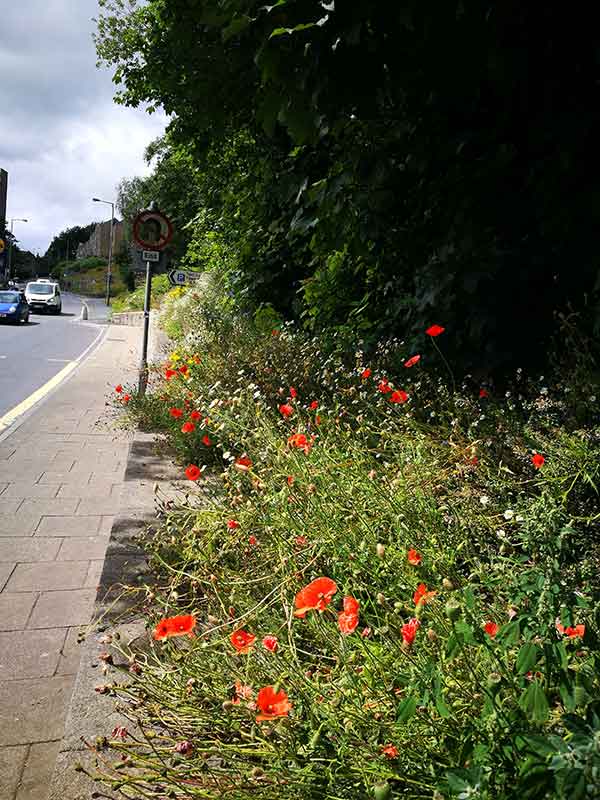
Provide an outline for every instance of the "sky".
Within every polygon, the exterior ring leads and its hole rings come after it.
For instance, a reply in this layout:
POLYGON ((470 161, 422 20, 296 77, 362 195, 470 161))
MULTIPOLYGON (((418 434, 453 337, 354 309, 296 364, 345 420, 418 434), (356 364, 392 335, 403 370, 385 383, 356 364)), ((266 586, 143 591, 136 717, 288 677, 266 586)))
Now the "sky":
POLYGON ((167 120, 162 111, 149 115, 145 110, 120 107, 113 103, 114 87, 110 70, 96 68, 97 60, 92 36, 95 26, 92 18, 98 15, 98 0, 0 0, 2 31, 0 39, 0 75, 2 79, 2 109, 0 113, 0 167, 8 171, 7 218, 28 218, 28 223, 14 222, 14 232, 21 248, 43 255, 54 235, 68 227, 110 218, 110 206, 91 202, 92 196, 114 201, 119 179, 149 173, 142 157, 146 146, 164 131, 167 120))

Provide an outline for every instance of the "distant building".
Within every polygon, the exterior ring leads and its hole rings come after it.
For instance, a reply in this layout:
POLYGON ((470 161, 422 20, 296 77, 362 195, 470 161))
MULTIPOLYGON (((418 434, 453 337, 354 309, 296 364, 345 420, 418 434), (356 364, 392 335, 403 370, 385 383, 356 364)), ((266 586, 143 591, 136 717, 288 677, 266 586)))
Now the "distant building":
MULTIPOLYGON (((90 257, 108 258, 109 252, 110 230, 111 225, 109 220, 101 223, 97 223, 88 240, 78 245, 75 258, 80 259, 90 257)), ((113 256, 117 254, 120 250, 122 245, 124 233, 124 227, 122 222, 115 219, 113 222, 113 256)))

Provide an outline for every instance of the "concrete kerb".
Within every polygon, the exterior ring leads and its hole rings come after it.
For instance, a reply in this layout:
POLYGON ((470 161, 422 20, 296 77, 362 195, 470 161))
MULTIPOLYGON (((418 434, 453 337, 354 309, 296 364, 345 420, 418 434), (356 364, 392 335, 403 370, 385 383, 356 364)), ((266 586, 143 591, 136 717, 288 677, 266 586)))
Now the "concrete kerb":
MULTIPOLYGON (((93 773, 99 764, 100 754, 92 749, 98 738, 109 734, 116 726, 131 727, 130 721, 116 711, 114 695, 97 690, 118 675, 104 677, 102 672, 103 663, 98 655, 103 651, 111 652, 116 664, 122 663, 122 656, 110 647, 107 635, 127 644, 136 643, 136 650, 141 652, 148 641, 144 623, 136 612, 140 599, 132 593, 123 593, 123 586, 140 587, 150 578, 145 553, 137 543, 137 537, 156 523, 154 496, 146 490, 134 508, 127 503, 135 494, 135 487, 152 485, 168 494, 174 483, 182 478, 168 457, 156 454, 154 435, 137 432, 130 446, 120 507, 113 523, 96 598, 93 620, 89 627, 90 632, 83 641, 80 661, 66 722, 64 734, 50 787, 49 800, 88 800, 95 795, 95 784, 79 766, 93 773)), ((101 797, 118 800, 117 796, 102 785, 101 797)), ((155 331, 150 352, 156 354, 159 347, 155 331)))

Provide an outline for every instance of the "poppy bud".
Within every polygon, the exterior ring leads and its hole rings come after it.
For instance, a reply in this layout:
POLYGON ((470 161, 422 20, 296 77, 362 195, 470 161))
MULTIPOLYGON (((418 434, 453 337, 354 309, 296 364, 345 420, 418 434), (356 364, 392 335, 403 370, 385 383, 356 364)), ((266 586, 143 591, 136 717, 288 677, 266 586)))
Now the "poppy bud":
POLYGON ((376 476, 376 471, 373 469, 368 472, 368 479, 369 477, 372 481, 376 476))
POLYGON ((502 681, 502 676, 497 672, 491 672, 488 676, 486 683, 488 689, 491 693, 496 694, 499 689, 502 681))
POLYGON ((431 628, 430 627, 427 631, 427 637, 429 641, 433 643, 437 641, 438 637, 437 633, 431 628))
POLYGON ((217 576, 213 574, 212 573, 209 577, 209 580, 212 582, 210 583, 216 584, 218 580, 217 576))
POLYGON ((385 605, 386 600, 385 596, 381 593, 376 594, 376 602, 381 606, 385 605))
POLYGON ((309 483, 307 487, 307 492, 310 494, 314 494, 316 491, 316 485, 312 483, 309 483))
POLYGON ((251 776, 255 778, 259 778, 264 776, 264 770, 263 770, 259 767, 255 767, 251 772, 251 776))
POLYGON ((377 556, 382 559, 385 555, 385 549, 386 551, 385 545, 381 543, 377 543, 376 548, 377 556))
POLYGON ((458 620, 461 615, 461 607, 459 603, 455 600, 451 600, 446 603, 445 608, 445 613, 449 620, 454 621, 458 620))
POLYGON ((231 700, 227 700, 222 703, 222 707, 224 711, 229 711, 234 705, 232 701, 231 700))
POLYGON ((391 797, 391 789, 390 785, 386 782, 375 785, 373 789, 373 794, 374 800, 389 800, 391 797))
POLYGON ((215 617, 211 615, 207 615, 207 622, 211 625, 217 625, 219 621, 218 618, 215 617))
POLYGON ((444 578, 442 582, 442 586, 444 590, 448 591, 452 591, 455 588, 453 584, 448 578, 444 578))

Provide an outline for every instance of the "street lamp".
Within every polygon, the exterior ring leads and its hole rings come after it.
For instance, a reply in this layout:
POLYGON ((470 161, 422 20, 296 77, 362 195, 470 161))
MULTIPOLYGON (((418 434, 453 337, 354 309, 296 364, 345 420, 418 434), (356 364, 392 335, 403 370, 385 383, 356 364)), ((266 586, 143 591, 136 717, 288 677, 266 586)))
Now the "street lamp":
POLYGON ((23 222, 27 223, 29 219, 21 218, 10 218, 10 230, 11 236, 9 241, 8 256, 8 280, 11 280, 12 276, 12 268, 11 266, 12 258, 13 227, 14 222, 23 222))
POLYGON ((110 291, 112 276, 112 266, 113 244, 113 234, 114 212, 114 202, 102 200, 94 197, 91 201, 107 204, 111 206, 110 233, 108 263, 106 285, 106 306, 110 305, 110 291))

